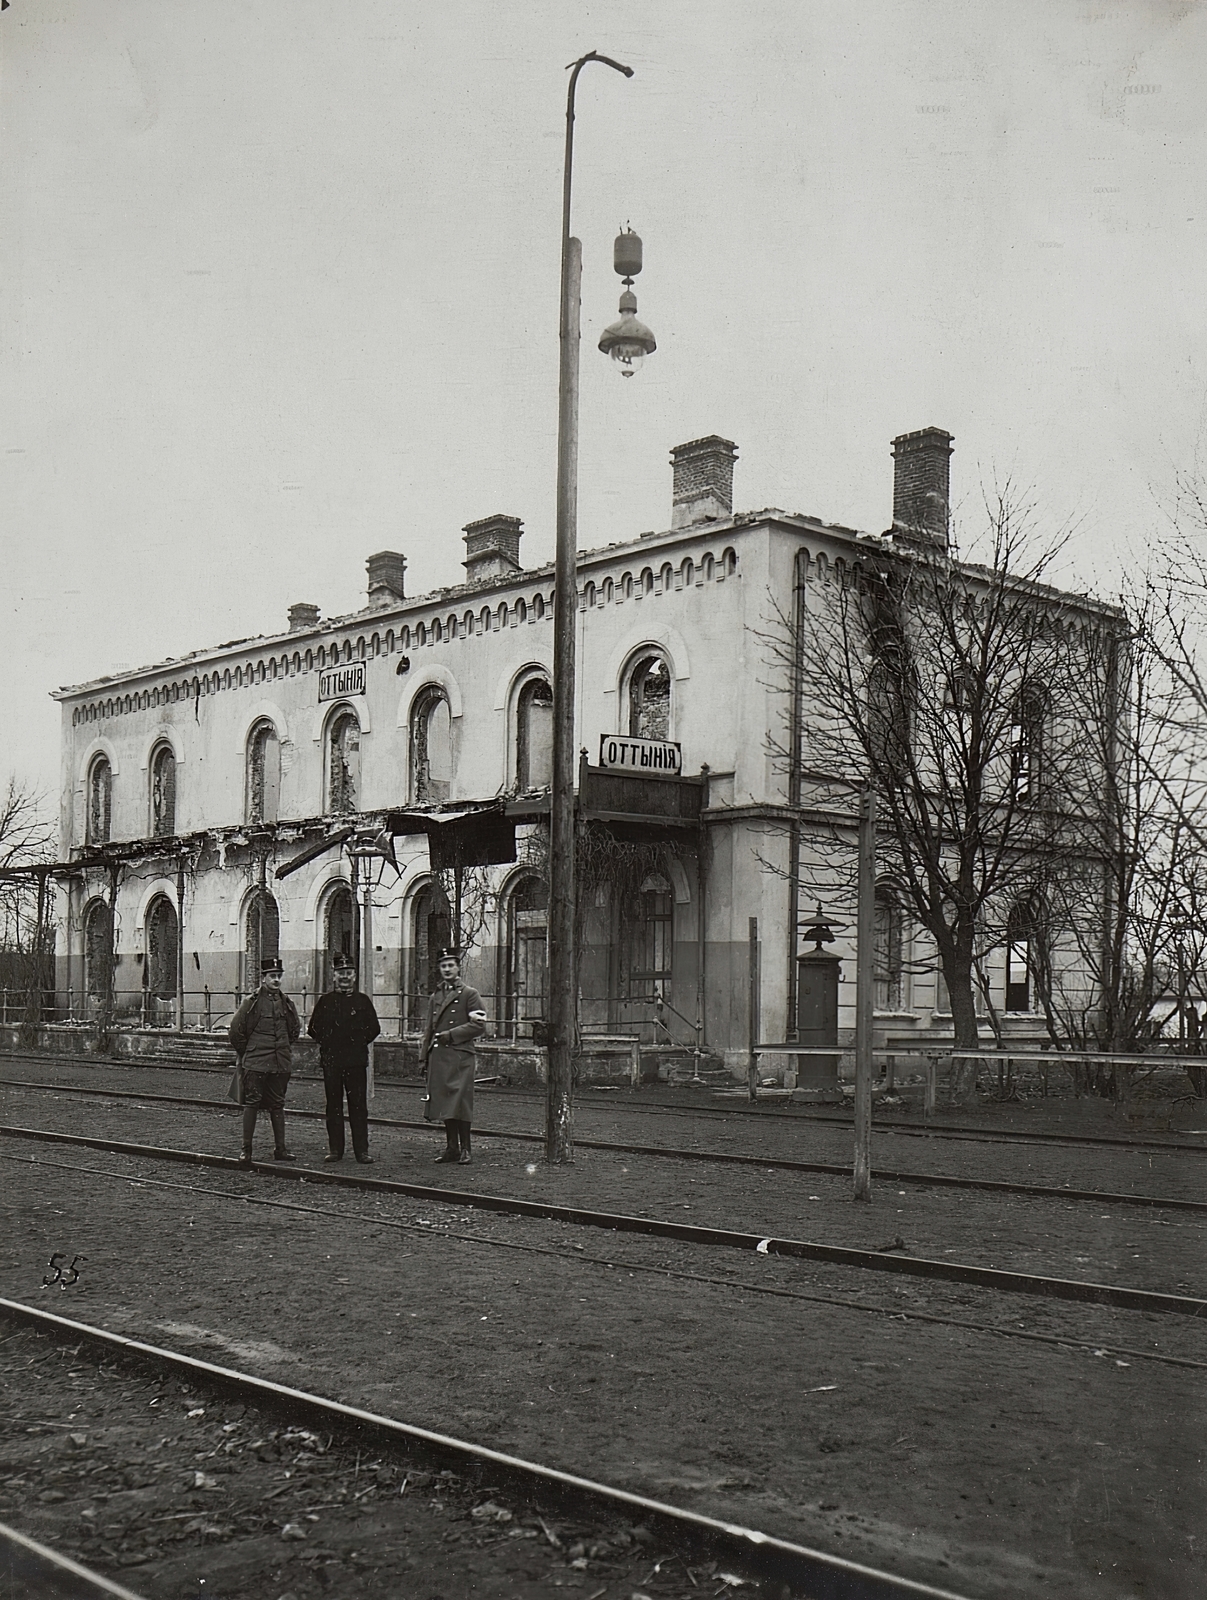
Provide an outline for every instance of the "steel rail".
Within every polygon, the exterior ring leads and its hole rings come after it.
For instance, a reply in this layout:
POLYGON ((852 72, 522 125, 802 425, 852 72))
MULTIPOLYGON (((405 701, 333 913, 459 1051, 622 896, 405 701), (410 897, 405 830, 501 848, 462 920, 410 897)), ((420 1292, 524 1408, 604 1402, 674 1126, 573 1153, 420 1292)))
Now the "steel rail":
POLYGON ((69 1557, 35 1540, 6 1524, 0 1523, 0 1573, 4 1581, 4 1593, 26 1600, 95 1600, 141 1600, 140 1596, 69 1557))
POLYGON ((644 1234, 687 1242, 826 1262, 837 1265, 971 1284, 985 1288, 1136 1310, 1207 1317, 1207 1299, 1077 1280, 1069 1280, 921 1257, 891 1255, 883 1252, 790 1239, 732 1229, 721 1229, 490 1194, 361 1177, 298 1165, 283 1166, 270 1162, 244 1163, 234 1158, 0 1124, 0 1136, 104 1150, 135 1157, 262 1174, 370 1192, 403 1194, 436 1203, 559 1221, 611 1231, 644 1234))
POLYGON ((289 1411, 292 1416, 312 1416, 325 1428, 334 1424, 377 1435, 378 1439, 415 1446, 461 1462, 488 1466, 530 1489, 536 1485, 557 1496, 608 1508, 657 1522, 665 1532, 735 1554, 746 1567, 807 1588, 815 1600, 968 1600, 954 1592, 897 1576, 736 1523, 726 1522, 605 1484, 325 1397, 150 1344, 0 1297, 0 1314, 48 1333, 123 1354, 289 1411))
MULTIPOLYGON (((1207 1143, 1195 1144, 1166 1140, 1007 1129, 981 1129, 968 1125, 918 1125, 875 1119, 874 1132, 879 1135, 976 1142, 1118 1149, 1129 1151, 1157 1151, 1207 1156, 1207 1143)), ((852 1117, 822 1113, 786 1105, 756 1109, 748 1105, 716 1106, 678 1106, 651 1099, 638 1106, 621 1100, 595 1103, 579 1099, 577 1105, 604 1112, 639 1113, 655 1112, 672 1117, 702 1117, 730 1121, 738 1117, 775 1120, 802 1125, 822 1124, 852 1131, 852 1117)), ((124 1070, 192 1072, 229 1077, 231 1066, 213 1066, 191 1061, 142 1061, 132 1060, 108 1063, 124 1070)), ((0 1059, 73 1062, 81 1058, 70 1056, 32 1056, 27 1053, 0 1050, 0 1059)), ((529 1101, 542 1098, 535 1091, 508 1089, 496 1092, 503 1097, 529 1101)), ((391 1091, 419 1087, 418 1080, 409 1084, 379 1076, 377 1086, 391 1091)), ((293 1075, 298 1082, 323 1083, 320 1075, 300 1072, 293 1075)), ((581 1096, 591 1094, 589 1086, 576 1092, 581 1096)))
MULTIPOLYGON (((904 1182, 918 1186, 977 1190, 1033 1198, 1073 1200, 1207 1213, 1207 1202, 1122 1192, 1074 1189, 1066 1187, 903 1171, 877 1166, 877 1177, 885 1181, 904 1182)), ((577 1146, 601 1151, 850 1178, 851 1165, 802 1161, 791 1158, 602 1141, 575 1137, 577 1146)), ((135 1100, 158 1104, 229 1111, 233 1103, 194 1097, 153 1094, 142 1091, 35 1083, 0 1078, 0 1085, 47 1092, 135 1100)), ((478 1137, 544 1144, 544 1136, 517 1130, 494 1129, 475 1124, 473 1132, 478 1137)), ((370 1116, 369 1124, 376 1127, 431 1131, 431 1122, 370 1116)), ((289 1115, 324 1122, 325 1112, 291 1107, 289 1115)))
MULTIPOLYGON (((1124 1150, 1152 1150, 1207 1156, 1207 1143, 1192 1144, 1173 1141, 1112 1136, 1056 1133, 1016 1129, 986 1129, 960 1124, 916 1126, 877 1118, 872 1127, 876 1134, 907 1137, 967 1139, 976 1142, 1029 1143, 1113 1148, 1124 1150)), ((821 1113, 782 1102, 759 1110, 747 1104, 728 1107, 672 1105, 651 1100, 640 1106, 621 1100, 591 1108, 629 1113, 656 1111, 675 1117, 691 1116, 730 1120, 736 1117, 777 1120, 802 1124, 825 1124, 853 1131, 853 1116, 821 1113)), ((497 1091, 515 1099, 532 1099, 532 1093, 521 1088, 497 1091)), ((385 1080, 377 1080, 389 1087, 404 1087, 385 1080)), ((208 1072, 228 1069, 197 1068, 208 1072)), ((190 1063, 181 1070, 194 1070, 190 1063)))
POLYGON ((107 1178, 136 1187, 155 1187, 324 1218, 405 1232, 429 1240, 447 1239, 554 1258, 559 1261, 653 1275, 781 1299, 787 1299, 885 1317, 895 1321, 916 1322, 1038 1343, 1070 1350, 1088 1350, 1099 1356, 1129 1357, 1187 1369, 1207 1371, 1207 1361, 1068 1336, 1034 1332, 1020 1327, 980 1323, 894 1305, 883 1306, 843 1297, 689 1271, 626 1258, 594 1256, 577 1247, 572 1251, 423 1223, 278 1200, 195 1184, 187 1184, 24 1156, 11 1155, 3 1158, 34 1166, 107 1178))

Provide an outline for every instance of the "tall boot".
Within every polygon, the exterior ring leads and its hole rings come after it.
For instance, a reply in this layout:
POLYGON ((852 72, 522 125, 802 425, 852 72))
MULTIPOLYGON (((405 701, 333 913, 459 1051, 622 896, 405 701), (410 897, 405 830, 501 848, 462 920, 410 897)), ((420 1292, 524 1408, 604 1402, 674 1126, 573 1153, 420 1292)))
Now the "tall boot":
POLYGON ((436 1164, 449 1163, 456 1163, 459 1159, 459 1143, 458 1124, 455 1119, 445 1119, 444 1124, 446 1135, 446 1149, 436 1160, 436 1164))
POLYGON ((253 1144, 258 1112, 258 1105, 244 1105, 243 1112, 242 1157, 244 1162, 250 1164, 253 1154, 253 1144))
POLYGON ((471 1164, 472 1158, 470 1132, 471 1126, 470 1121, 466 1119, 460 1119, 457 1124, 459 1137, 459 1164, 471 1164))
POLYGON ((288 1151, 285 1145, 285 1121, 283 1109, 270 1109, 269 1115, 274 1137, 274 1149, 273 1160, 278 1161, 292 1161, 296 1159, 294 1155, 288 1151))

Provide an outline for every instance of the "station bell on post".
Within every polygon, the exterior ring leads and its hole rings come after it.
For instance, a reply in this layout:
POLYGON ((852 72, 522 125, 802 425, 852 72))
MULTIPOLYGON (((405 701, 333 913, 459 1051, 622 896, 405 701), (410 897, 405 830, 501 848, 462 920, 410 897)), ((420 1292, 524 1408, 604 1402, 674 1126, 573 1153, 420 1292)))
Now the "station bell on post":
POLYGON ((639 236, 626 226, 617 236, 614 246, 614 268, 625 285, 619 301, 620 318, 605 330, 599 341, 599 349, 615 361, 622 375, 628 377, 640 369, 645 357, 656 350, 656 342, 651 330, 636 318, 637 302, 632 290, 633 280, 642 270, 642 242, 639 236))
POLYGON ((834 936, 818 905, 813 923, 802 930, 802 939, 813 942, 814 948, 798 956, 797 1009, 797 1044, 802 1051, 817 1052, 834 1050, 833 1054, 802 1054, 797 1057, 797 1091, 807 1091, 810 1098, 829 1099, 839 1095, 838 1078, 838 993, 840 958, 825 951, 824 944, 834 943, 834 936))

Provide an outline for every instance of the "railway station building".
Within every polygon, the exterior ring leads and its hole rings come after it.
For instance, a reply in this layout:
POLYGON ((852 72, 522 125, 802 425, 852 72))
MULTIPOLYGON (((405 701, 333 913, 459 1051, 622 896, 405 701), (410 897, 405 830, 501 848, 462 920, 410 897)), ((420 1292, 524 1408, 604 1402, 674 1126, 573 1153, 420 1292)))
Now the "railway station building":
MULTIPOLYGON (((355 954, 389 1036, 413 1037, 438 950, 459 926, 467 978, 484 993, 496 1038, 523 1044, 545 1012, 547 823, 551 772, 553 567, 524 566, 522 520, 499 513, 464 527, 464 583, 411 597, 405 551, 370 554, 363 608, 329 619, 311 602, 294 603, 276 631, 62 690, 62 857, 76 868, 59 886, 56 1014, 136 1028, 220 1029, 257 979, 261 957, 280 953, 287 991, 304 1007, 327 985, 335 952, 355 954)), ((734 443, 713 435, 674 448, 668 527, 579 554, 578 658, 580 1015, 584 1035, 629 1038, 744 1073, 753 1022, 763 1042, 787 1039, 794 1027, 800 934, 818 898, 836 930, 841 1028, 854 1023, 854 917, 834 916, 850 872, 836 861, 834 891, 804 894, 794 851, 813 854, 814 885, 842 816, 802 792, 778 751, 786 713, 808 717, 808 686, 785 683, 766 653, 769 619, 800 585, 824 590, 862 553, 891 541, 794 513, 733 511, 734 443)), ((888 895, 877 907, 877 1001, 880 1026, 903 1037, 951 1033, 933 950, 888 895)), ((911 499, 946 505, 950 435, 932 428, 895 440, 894 529, 908 522, 911 499)), ((1000 1008, 1024 1019, 1035 1011, 1018 953, 1003 947, 987 974, 1000 1008)))

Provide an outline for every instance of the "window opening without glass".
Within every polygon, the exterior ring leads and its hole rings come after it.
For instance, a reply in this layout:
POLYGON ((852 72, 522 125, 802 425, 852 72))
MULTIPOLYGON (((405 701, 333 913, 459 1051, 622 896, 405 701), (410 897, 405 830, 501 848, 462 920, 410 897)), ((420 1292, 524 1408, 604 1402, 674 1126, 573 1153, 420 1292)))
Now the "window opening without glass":
POLYGON ((172 837, 176 831, 176 757, 170 746, 161 745, 155 753, 152 763, 152 833, 154 837, 172 837))
POLYGON ((665 740, 670 738, 671 712, 671 677, 668 663, 661 655, 653 654, 639 659, 633 667, 629 683, 629 736, 665 740))
POLYGON ((248 743, 247 770, 246 819, 249 823, 275 822, 278 818, 281 774, 280 742, 274 725, 265 721, 254 728, 248 743))
POLYGON ((354 813, 358 808, 360 773, 360 726, 354 714, 345 712, 334 719, 330 726, 328 738, 328 813, 336 815, 354 813))
POLYGON ((517 786, 521 792, 550 787, 552 779, 553 703, 551 686, 544 678, 536 678, 523 685, 517 703, 517 786))
POLYGON ((99 845, 109 842, 111 833, 112 771, 109 761, 103 756, 98 756, 89 771, 87 827, 86 832, 87 842, 92 845, 99 845))
POLYGON ((422 692, 412 714, 411 738, 412 750, 413 800, 420 804, 440 804, 450 797, 452 774, 451 715, 448 700, 438 689, 422 692))

